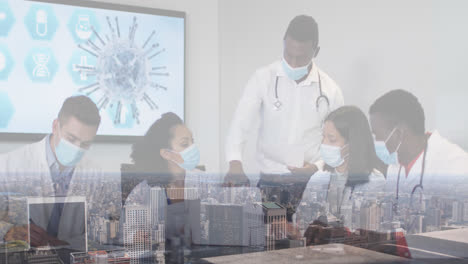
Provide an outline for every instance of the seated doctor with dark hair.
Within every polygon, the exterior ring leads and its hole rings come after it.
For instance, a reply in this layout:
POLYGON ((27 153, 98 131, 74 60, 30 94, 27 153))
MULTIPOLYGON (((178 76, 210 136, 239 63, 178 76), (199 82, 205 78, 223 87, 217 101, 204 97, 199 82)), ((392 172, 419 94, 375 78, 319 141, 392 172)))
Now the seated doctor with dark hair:
MULTIPOLYGON (((124 224, 127 210, 131 210, 133 206, 144 206, 153 210, 152 203, 157 195, 161 203, 157 205, 159 209, 157 217, 152 216, 152 228, 164 232, 164 240, 156 242, 165 246, 166 261, 173 263, 180 263, 183 255, 180 251, 191 247, 192 243, 199 242, 200 234, 200 202, 199 193, 202 182, 212 181, 212 177, 197 169, 200 161, 200 152, 194 141, 192 133, 182 120, 175 113, 169 112, 164 114, 154 122, 143 137, 132 146, 131 160, 135 163, 122 168, 122 177, 124 224)), ((134 240, 123 235, 124 244, 132 244, 134 240)), ((151 251, 144 253, 149 256, 151 251)), ((222 183, 218 178, 218 184, 222 183)), ((146 229, 140 232, 148 232, 146 229)))
MULTIPOLYGON (((85 223, 74 222, 75 219, 63 219, 72 215, 65 214, 65 209, 57 203, 53 207, 53 211, 46 214, 50 215, 50 219, 41 226, 33 219, 27 219, 22 217, 27 209, 13 202, 19 198, 26 199, 30 197, 73 197, 78 196, 86 198, 88 216, 87 223, 97 223, 97 221, 89 221, 90 217, 102 217, 106 219, 118 218, 121 200, 112 198, 118 198, 118 178, 113 182, 101 169, 86 156, 96 136, 101 120, 98 109, 92 100, 85 96, 72 96, 65 100, 56 118, 52 124, 52 132, 39 142, 26 145, 18 149, 0 156, 0 193, 15 194, 7 203, 2 203, 0 210, 7 211, 0 220, 0 234, 5 241, 26 240, 32 247, 67 245, 76 250, 84 250, 82 243, 76 249, 73 243, 75 235, 81 239, 85 223), (30 232, 30 241, 28 241, 28 232, 30 232)), ((88 229, 94 228, 88 225, 88 229)))
MULTIPOLYGON (((330 113, 325 120, 323 131, 323 139, 320 148, 321 157, 325 164, 324 169, 311 177, 308 183, 302 200, 296 214, 296 221, 302 233, 309 224, 320 217, 321 221, 330 224, 334 223, 341 228, 353 229, 362 228, 357 223, 353 223, 352 211, 354 200, 358 198, 363 201, 376 199, 378 193, 383 191, 385 183, 385 178, 379 170, 382 166, 375 153, 373 140, 368 121, 365 115, 359 108, 352 106, 343 106, 330 113), (314 188, 322 189, 321 185, 325 187, 327 191, 323 201, 317 201, 326 206, 312 215, 308 209, 313 204, 308 199, 308 193, 314 188)), ((313 242, 308 240, 308 244, 313 242)))
POLYGON ((424 196, 431 195, 450 197, 456 199, 464 195, 468 186, 468 154, 461 148, 443 137, 437 130, 431 131, 426 131, 424 109, 416 96, 406 90, 393 90, 378 98, 371 106, 369 110, 371 126, 376 142, 376 152, 379 158, 388 165, 386 191, 392 194, 394 216, 396 221, 401 221, 403 227, 407 232, 412 233, 423 231, 418 228, 411 216, 415 214, 424 215, 424 196))

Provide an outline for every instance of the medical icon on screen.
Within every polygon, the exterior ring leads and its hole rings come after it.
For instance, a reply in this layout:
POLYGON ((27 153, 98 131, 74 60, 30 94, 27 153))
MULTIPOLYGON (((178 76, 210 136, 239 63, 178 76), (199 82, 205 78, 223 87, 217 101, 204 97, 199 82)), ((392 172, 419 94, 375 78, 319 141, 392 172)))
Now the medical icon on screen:
POLYGON ((78 19, 75 29, 75 32, 79 39, 86 40, 90 38, 92 34, 92 32, 90 20, 90 16, 88 15, 80 15, 79 14, 78 19))
POLYGON ((26 71, 31 81, 35 82, 46 83, 51 82, 54 78, 58 70, 58 64, 52 49, 45 47, 33 47, 28 54, 25 59, 24 63, 26 71))
POLYGON ((14 22, 15 24, 15 19, 11 9, 7 1, 0 1, 0 36, 4 37, 7 36, 13 26, 14 22))
POLYGON ((46 54, 42 54, 41 53, 33 55, 33 59, 36 65, 33 70, 33 76, 37 78, 46 78, 50 77, 50 72, 47 66, 48 62, 49 62, 50 56, 46 54))
POLYGON ((7 80, 12 70, 14 63, 13 59, 7 46, 2 44, 0 44, 0 81, 3 80, 7 80))
POLYGON ((71 15, 67 25, 69 31, 71 35, 76 43, 85 43, 89 40, 90 41, 94 41, 96 32, 100 32, 100 25, 97 18, 95 13, 89 10, 85 9, 76 9, 71 15))
POLYGON ((6 128, 8 127, 13 116, 15 112, 15 108, 9 97, 8 93, 4 91, 0 91, 0 110, 1 108, 0 115, 0 128, 6 128))
POLYGON ((80 58, 80 64, 73 64, 73 72, 78 72, 80 76, 79 79, 81 81, 87 81, 88 79, 88 74, 86 70, 86 68, 88 68, 92 65, 88 65, 88 60, 87 56, 83 55, 80 58))
MULTIPOLYGON (((87 60, 87 56, 81 56, 81 65, 83 65, 84 67, 88 67, 91 65, 88 65, 87 60)), ((87 79, 88 75, 86 72, 82 71, 80 74, 80 78, 82 81, 86 81, 88 78, 87 79)))
POLYGON ((91 55, 85 52, 86 51, 79 51, 75 51, 70 58, 67 67, 68 72, 74 83, 80 86, 86 86, 96 82, 96 77, 97 75, 95 71, 96 67, 95 66, 97 62, 97 57, 91 55))
POLYGON ((2 72, 6 67, 6 59, 5 55, 1 52, 0 53, 0 72, 2 72))
POLYGON ((36 12, 36 34, 41 37, 45 37, 47 35, 48 31, 47 13, 44 10, 40 9, 36 12))
POLYGON ((24 21, 26 28, 32 39, 44 41, 48 41, 52 40, 54 36, 57 31, 59 23, 57 18, 52 7, 48 5, 38 4, 32 4, 25 16, 24 21))

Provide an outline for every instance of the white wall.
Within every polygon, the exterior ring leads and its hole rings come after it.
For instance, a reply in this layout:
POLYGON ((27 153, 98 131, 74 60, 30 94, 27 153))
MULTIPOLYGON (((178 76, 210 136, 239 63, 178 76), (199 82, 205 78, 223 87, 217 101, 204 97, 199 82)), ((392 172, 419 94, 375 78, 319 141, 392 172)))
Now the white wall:
MULTIPOLYGON (((465 88, 468 81, 465 76, 468 62, 468 38, 466 33, 468 2, 461 0, 429 0, 389 0, 385 1, 365 0, 344 1, 340 0, 298 0, 292 1, 270 0, 219 1, 220 57, 220 94, 221 118, 220 125, 221 139, 220 152, 224 161, 224 142, 231 118, 246 81, 256 68, 268 64, 281 57, 282 51, 282 39, 290 19, 299 14, 307 14, 313 16, 319 24, 321 50, 317 60, 318 65, 337 81, 344 93, 345 103, 359 106, 367 113, 370 105, 377 97, 392 89, 405 89, 414 93, 420 100, 425 110, 426 118, 426 127, 431 130, 437 127, 442 133, 463 146, 468 147, 468 143, 465 135, 468 131, 468 117, 457 114, 463 104, 454 105, 449 102, 462 103, 467 98, 468 92, 465 88)), ((252 158, 255 147, 251 143, 246 154, 250 161, 247 165, 247 170, 255 171, 252 158)), ((222 163, 224 169, 227 163, 222 163)))
POLYGON ((433 40, 435 52, 433 58, 437 66, 436 78, 435 82, 437 87, 436 122, 438 128, 456 142, 466 149, 468 149, 468 124, 467 105, 466 101, 468 98, 468 78, 466 77, 468 72, 468 34, 466 34, 468 22, 468 2, 463 0, 451 0, 447 1, 437 0, 433 0, 434 13, 433 26, 435 32, 433 40))
MULTIPOLYGON (((359 105, 365 112, 376 97, 391 89, 402 88, 414 92, 420 99, 426 111, 428 129, 438 128, 446 136, 467 148, 468 116, 462 114, 467 111, 462 107, 468 94, 466 72, 468 68, 468 37, 466 33, 468 2, 461 0, 388 0, 384 1, 366 0, 343 1, 339 0, 237 0, 233 1, 203 0, 177 0, 173 1, 155 0, 100 0, 104 2, 127 4, 183 11, 187 12, 187 41, 186 90, 187 124, 193 131, 202 153, 202 162, 211 171, 225 171, 224 152, 225 137, 233 112, 246 81, 256 68, 269 63, 281 56, 283 35, 289 21, 297 14, 310 14, 319 22, 321 50, 317 61, 320 67, 331 75, 343 89, 346 103, 359 105)), ((96 144, 89 154, 109 170, 117 170, 122 162, 129 162, 130 146, 125 144, 96 144)), ((0 152, 6 152, 27 142, 0 142, 0 152)), ((247 150, 247 157, 253 162, 254 143, 247 150)), ((254 162, 247 163, 247 170, 255 171, 254 162)))
MULTIPOLYGON (((202 154, 201 163, 207 166, 209 171, 219 171, 219 127, 218 123, 219 117, 219 87, 218 36, 218 0, 203 0, 199 1, 185 0, 172 1, 154 0, 103 0, 99 2, 115 3, 181 11, 187 13, 186 22, 186 55, 186 119, 188 127, 192 129, 196 141, 200 147, 202 154)), ((95 144, 90 151, 89 155, 106 169, 112 171, 119 171, 121 163, 130 163, 129 156, 131 147, 127 144, 95 144)), ((0 152, 5 152, 29 142, 0 142, 0 152)))

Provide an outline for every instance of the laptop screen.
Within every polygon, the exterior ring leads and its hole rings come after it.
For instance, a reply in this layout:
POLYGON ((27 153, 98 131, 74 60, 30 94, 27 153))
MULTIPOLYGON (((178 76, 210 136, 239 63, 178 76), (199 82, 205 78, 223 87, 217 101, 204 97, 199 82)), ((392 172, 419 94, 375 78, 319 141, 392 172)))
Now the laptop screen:
POLYGON ((87 251, 87 233, 86 206, 85 197, 41 197, 37 198, 28 198, 28 212, 29 226, 28 235, 31 242, 31 247, 40 248, 65 248, 80 251, 87 251))

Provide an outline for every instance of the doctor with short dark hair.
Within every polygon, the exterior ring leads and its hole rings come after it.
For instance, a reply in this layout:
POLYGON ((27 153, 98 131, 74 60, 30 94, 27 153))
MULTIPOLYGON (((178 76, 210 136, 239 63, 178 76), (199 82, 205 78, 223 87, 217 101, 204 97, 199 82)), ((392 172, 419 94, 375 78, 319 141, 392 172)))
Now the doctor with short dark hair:
MULTIPOLYGON (((120 197, 117 184, 109 185, 110 180, 101 168, 92 161, 86 155, 94 141, 101 121, 98 108, 90 98, 81 95, 67 98, 64 102, 56 118, 52 124, 52 133, 44 137, 41 141, 26 145, 11 152, 0 156, 0 192, 8 195, 15 194, 20 198, 33 197, 64 197, 85 196, 89 217, 99 216, 108 219, 119 216, 120 200, 114 204, 112 197, 120 197)), ((67 246, 73 249, 83 250, 81 243, 75 245, 75 239, 81 237, 85 227, 77 227, 72 219, 65 219, 64 207, 56 203, 51 212, 45 212, 50 216, 47 222, 39 224, 37 220, 14 217, 25 213, 25 208, 10 203, 0 205, 0 212, 6 209, 8 215, 0 215, 0 236, 6 241, 28 241, 31 247, 58 246, 67 246)))
POLYGON ((468 184, 468 153, 461 148, 444 137, 436 130, 430 131, 426 130, 424 109, 416 96, 406 90, 393 90, 379 97, 372 105, 369 110, 371 127, 376 140, 375 144, 377 156, 388 165, 386 189, 393 199, 393 209, 395 218, 402 223, 404 229, 409 233, 419 232, 417 226, 414 215, 421 215, 425 212, 424 198, 432 195, 450 197, 459 199, 465 195, 468 184))

